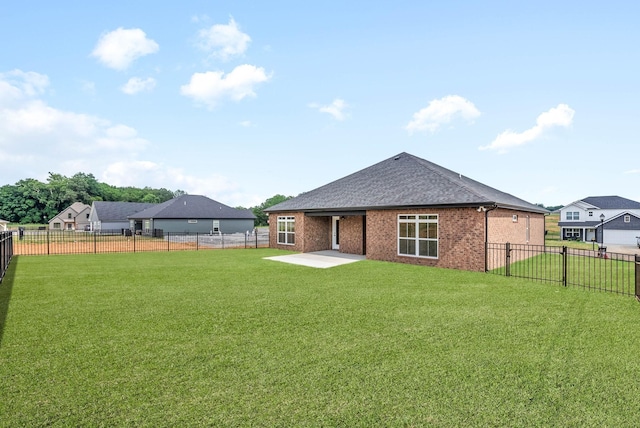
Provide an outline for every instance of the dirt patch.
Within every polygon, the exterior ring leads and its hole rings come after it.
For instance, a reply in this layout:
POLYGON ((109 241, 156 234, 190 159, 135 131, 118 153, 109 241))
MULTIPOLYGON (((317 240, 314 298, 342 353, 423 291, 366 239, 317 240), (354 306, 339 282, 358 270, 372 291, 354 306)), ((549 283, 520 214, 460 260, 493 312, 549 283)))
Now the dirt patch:
POLYGON ((149 241, 133 240, 131 241, 85 242, 61 242, 39 243, 16 243, 14 240, 14 255, 41 255, 64 254, 82 254, 105 253, 128 252, 165 251, 194 250, 197 248, 196 243, 176 243, 164 241, 149 241))

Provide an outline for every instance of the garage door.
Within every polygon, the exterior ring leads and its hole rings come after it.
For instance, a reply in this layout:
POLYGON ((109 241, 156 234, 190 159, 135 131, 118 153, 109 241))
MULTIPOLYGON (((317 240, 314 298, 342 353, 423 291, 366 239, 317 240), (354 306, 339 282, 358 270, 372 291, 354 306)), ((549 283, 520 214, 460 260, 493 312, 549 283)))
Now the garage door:
POLYGON ((606 244, 624 245, 636 245, 637 243, 636 236, 640 236, 640 230, 631 231, 627 230, 607 230, 605 226, 604 235, 604 239, 606 244))

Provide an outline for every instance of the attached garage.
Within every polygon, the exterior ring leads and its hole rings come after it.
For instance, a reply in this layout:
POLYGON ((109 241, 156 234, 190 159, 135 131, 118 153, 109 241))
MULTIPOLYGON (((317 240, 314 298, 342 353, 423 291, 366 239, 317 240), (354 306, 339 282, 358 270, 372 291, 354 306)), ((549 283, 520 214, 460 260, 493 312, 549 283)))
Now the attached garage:
POLYGON ((619 215, 606 222, 603 223, 604 231, 598 231, 599 234, 604 232, 604 243, 612 245, 637 245, 637 239, 640 235, 640 217, 628 212, 619 215))
POLYGON ((610 230, 605 229, 605 241, 607 244, 620 245, 637 245, 637 239, 636 237, 640 236, 640 230, 632 231, 610 230))

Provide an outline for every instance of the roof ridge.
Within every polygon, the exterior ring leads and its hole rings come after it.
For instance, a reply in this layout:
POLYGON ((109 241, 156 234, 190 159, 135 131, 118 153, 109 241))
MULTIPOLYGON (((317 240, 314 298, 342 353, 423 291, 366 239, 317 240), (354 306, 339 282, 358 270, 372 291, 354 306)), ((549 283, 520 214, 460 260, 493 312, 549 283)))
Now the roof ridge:
MULTIPOLYGON (((481 194, 474 189, 467 185, 462 180, 463 175, 452 170, 443 167, 424 159, 408 154, 420 164, 427 168, 431 171, 443 178, 456 185, 458 185, 471 193, 475 196, 479 198, 485 198, 486 196, 481 194), (461 181, 457 182, 453 180, 448 176, 444 174, 436 168, 433 168, 432 165, 441 169, 449 172, 454 174, 458 174, 461 181), (423 165, 424 161, 429 165, 423 165)), ((476 181, 468 177, 464 177, 470 180, 476 181)))

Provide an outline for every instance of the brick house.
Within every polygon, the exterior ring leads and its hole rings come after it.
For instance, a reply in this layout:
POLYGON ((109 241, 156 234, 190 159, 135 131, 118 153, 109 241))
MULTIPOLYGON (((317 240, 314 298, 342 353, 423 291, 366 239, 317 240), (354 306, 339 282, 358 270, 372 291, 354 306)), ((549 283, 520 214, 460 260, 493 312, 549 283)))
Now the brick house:
POLYGON ((369 259, 477 271, 485 271, 485 242, 544 245, 544 216, 548 211, 509 194, 502 192, 435 164, 407 153, 403 153, 266 209, 269 217, 270 247, 301 252, 310 252, 333 249, 344 253, 364 255, 369 259))

